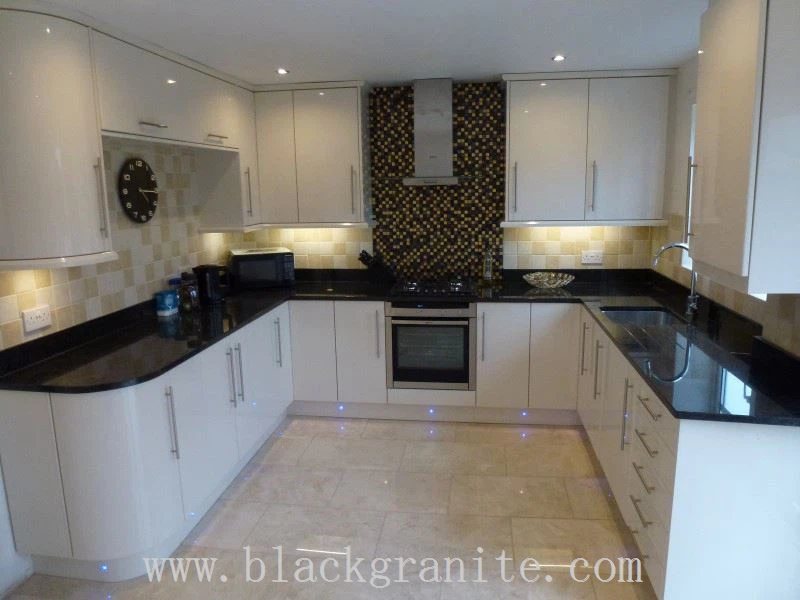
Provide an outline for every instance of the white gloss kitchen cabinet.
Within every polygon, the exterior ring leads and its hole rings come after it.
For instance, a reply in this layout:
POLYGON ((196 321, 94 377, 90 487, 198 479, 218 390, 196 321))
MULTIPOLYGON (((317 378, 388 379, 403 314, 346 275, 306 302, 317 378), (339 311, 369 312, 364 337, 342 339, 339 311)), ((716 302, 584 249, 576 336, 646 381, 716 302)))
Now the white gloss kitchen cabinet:
POLYGON ((477 380, 476 399, 478 407, 513 408, 523 408, 528 407, 530 327, 531 311, 529 303, 478 303, 477 308, 477 380))
POLYGON ((581 308, 580 304, 570 303, 531 303, 530 308, 530 347, 529 406, 533 409, 550 409, 575 411, 577 406, 578 382, 578 364, 576 360, 580 342, 579 332, 581 308))
POLYGON ((288 308, 285 303, 158 377, 144 383, 107 391, 74 394, 17 392, 0 392, 0 449, 17 551, 33 555, 36 571, 90 579, 123 580, 142 574, 142 556, 169 556, 283 418, 291 398, 291 359, 288 347, 288 308))
POLYGON ((72 266, 115 260, 118 256, 112 251, 93 70, 89 29, 74 22, 41 14, 0 9, 0 173, 0 270, 72 266))
POLYGON ((663 208, 670 84, 670 76, 655 74, 648 76, 569 78, 537 78, 529 81, 508 75, 507 114, 507 204, 506 219, 509 223, 542 222, 577 224, 584 222, 654 222, 663 219, 663 208))
POLYGON ((291 327, 291 345, 294 362, 293 377, 294 401, 309 401, 336 402, 338 397, 336 343, 336 333, 334 317, 334 302, 326 300, 318 301, 290 301, 291 327))
POLYGON ((356 402, 385 404, 387 400, 387 378, 385 348, 385 326, 384 303, 376 301, 334 301, 335 314, 338 397, 339 402, 356 402))
POLYGON ((362 107, 361 90, 357 87, 332 88, 256 92, 256 117, 258 134, 259 174, 263 189, 263 212, 266 224, 296 223, 324 225, 361 222, 365 221, 362 107))
POLYGON ((577 406, 579 418, 585 429, 593 446, 598 448, 600 439, 602 423, 608 353, 611 342, 587 310, 583 308, 581 320, 581 347, 579 377, 579 389, 577 406))
POLYGON ((749 293, 800 293, 800 270, 785 267, 786 250, 794 246, 800 214, 800 205, 797 201, 797 166, 800 161, 800 122, 797 117, 797 98, 800 93, 800 65, 796 59, 800 49, 800 4, 793 0, 728 0, 713 3, 702 18, 697 95, 697 113, 692 218, 691 256, 698 271, 727 286, 749 293))

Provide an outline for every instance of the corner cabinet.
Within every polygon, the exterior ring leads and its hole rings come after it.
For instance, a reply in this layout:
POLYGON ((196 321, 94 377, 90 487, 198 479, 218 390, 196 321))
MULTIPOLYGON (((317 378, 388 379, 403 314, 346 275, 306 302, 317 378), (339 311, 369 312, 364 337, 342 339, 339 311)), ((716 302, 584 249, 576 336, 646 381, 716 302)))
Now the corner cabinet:
POLYGON ((724 285, 745 292, 787 294, 800 292, 800 270, 785 267, 786 252, 795 243, 797 224, 800 220, 800 205, 797 201, 797 166, 800 161, 800 125, 797 118, 797 98, 800 93, 800 40, 797 35, 800 24, 800 4, 793 0, 728 0, 713 3, 702 19, 697 95, 697 115, 693 196, 691 254, 697 271, 724 285))
POLYGON ((266 224, 292 224, 339 225, 365 222, 365 167, 363 158, 364 128, 362 93, 358 86, 261 92, 256 92, 256 118, 258 135, 259 175, 262 187, 262 221, 266 224))
POLYGON ((532 80, 509 80, 507 90, 507 202, 506 219, 509 226, 516 224, 655 223, 663 219, 670 84, 670 76, 661 74, 635 76, 575 78, 536 78, 532 80))
POLYGON ((64 19, 21 11, 0 9, 0 172, 0 270, 65 267, 115 260, 117 256, 112 250, 92 60, 92 47, 88 28, 64 19))

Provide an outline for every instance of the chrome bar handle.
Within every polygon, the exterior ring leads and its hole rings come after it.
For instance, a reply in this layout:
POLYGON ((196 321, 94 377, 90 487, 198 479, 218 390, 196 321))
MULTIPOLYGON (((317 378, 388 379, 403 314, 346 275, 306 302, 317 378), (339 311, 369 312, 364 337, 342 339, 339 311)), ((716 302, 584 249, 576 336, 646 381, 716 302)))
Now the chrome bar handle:
POLYGON ((243 365, 241 345, 239 342, 235 346, 235 351, 237 355, 238 360, 239 370, 240 390, 238 395, 242 403, 246 402, 245 401, 244 383, 243 370, 243 365))
POLYGON ((94 168, 98 195, 100 206, 100 213, 101 221, 100 230, 104 238, 109 238, 109 218, 107 206, 104 193, 102 173, 102 161, 99 156, 93 166, 94 168))
POLYGON ((625 377, 625 387, 622 418, 622 426, 620 450, 623 452, 627 443, 627 428, 629 405, 629 391, 634 386, 630 383, 629 378, 625 377))
POLYGON ((482 312, 481 317, 481 361, 484 362, 485 360, 485 341, 486 337, 485 312, 482 312))
POLYGON ((644 398, 640 395, 637 394, 637 397, 640 402, 652 419, 657 422, 662 416, 660 413, 657 414, 652 411, 649 406, 649 398, 644 398))
POLYGON ((139 125, 143 126, 147 126, 162 129, 167 129, 169 125, 162 123, 156 122, 143 120, 139 120, 139 125))
POLYGON ((644 467, 636 464, 635 460, 632 465, 637 475, 645 490, 648 495, 652 494, 656 488, 648 484, 641 473, 644 469, 644 467))
POLYGON ((278 353, 276 362, 279 367, 283 367, 282 356, 282 343, 281 338, 280 319, 279 317, 273 322, 276 328, 277 340, 277 347, 278 353))
POLYGON ((514 199, 514 207, 513 211, 514 213, 518 212, 518 162, 515 160, 513 170, 514 172, 513 177, 514 199))
POLYGON ((175 456, 177 460, 180 460, 180 452, 175 411, 174 398, 174 394, 172 386, 168 386, 166 390, 166 395, 168 400, 170 428, 171 430, 171 451, 175 456))
POLYGON ((355 215, 356 211, 355 192, 355 185, 354 181, 355 177, 355 168, 351 163, 350 168, 350 182, 351 204, 351 214, 355 215))
POLYGON ((652 522, 647 520, 644 516, 639 507, 641 500, 636 498, 632 495, 629 495, 629 497, 639 518, 641 522, 643 527, 646 528, 653 524, 652 522))
POLYGON ((634 430, 636 434, 649 456, 653 458, 658 455, 658 450, 654 450, 650 448, 650 447, 645 440, 646 434, 641 432, 637 429, 634 430))
POLYGON ((234 368, 233 350, 229 347, 226 352, 227 360, 228 358, 229 376, 229 382, 231 390, 231 394, 230 401, 235 408, 237 405, 237 398, 234 368))
POLYGON ((693 235, 691 229, 691 215, 692 193, 694 178, 694 172, 698 165, 694 161, 692 156, 688 156, 687 182, 686 187, 686 207, 684 231, 684 242, 688 243, 690 237, 693 235))
POLYGON ((229 137, 225 135, 218 134, 212 133, 208 133, 206 138, 214 138, 220 140, 225 140, 229 139, 229 137))
POLYGON ((585 354, 587 334, 589 327, 589 323, 583 323, 582 341, 581 350, 581 361, 580 374, 581 376, 586 373, 585 362, 585 354))
POLYGON ((380 343, 380 325, 379 310, 375 309, 375 319, 376 341, 376 356, 379 360, 381 356, 380 343))
POLYGON ((599 394, 598 386, 599 366, 599 360, 600 350, 602 349, 602 345, 600 341, 596 341, 595 348, 594 373, 593 398, 596 399, 599 394))
POLYGON ((245 174, 247 179, 248 201, 249 205, 248 216, 253 216, 253 205, 252 194, 251 175, 251 171, 249 166, 245 170, 245 174))
POLYGON ((595 213, 596 207, 596 183, 597 161, 593 159, 592 164, 590 182, 591 183, 590 200, 590 210, 595 213))

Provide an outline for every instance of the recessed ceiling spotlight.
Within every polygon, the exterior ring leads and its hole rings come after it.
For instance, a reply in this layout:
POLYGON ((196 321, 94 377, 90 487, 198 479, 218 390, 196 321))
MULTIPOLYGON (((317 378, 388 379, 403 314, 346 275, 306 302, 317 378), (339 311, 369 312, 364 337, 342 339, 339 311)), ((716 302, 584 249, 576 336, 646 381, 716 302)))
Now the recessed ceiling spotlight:
POLYGON ((558 63, 562 62, 566 60, 566 58, 565 56, 561 54, 558 54, 554 56, 553 55, 552 59, 554 62, 558 62, 558 63))
POLYGON ((283 67, 280 67, 276 69, 277 74, 282 76, 285 75, 289 74, 289 70, 283 67))

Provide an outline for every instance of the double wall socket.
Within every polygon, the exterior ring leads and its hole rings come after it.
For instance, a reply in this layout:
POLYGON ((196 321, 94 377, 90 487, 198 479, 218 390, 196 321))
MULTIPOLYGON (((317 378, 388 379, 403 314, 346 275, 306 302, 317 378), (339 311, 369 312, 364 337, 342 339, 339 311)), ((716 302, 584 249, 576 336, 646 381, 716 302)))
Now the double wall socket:
POLYGON ((49 305, 43 305, 32 309, 22 311, 22 318, 24 330, 27 334, 28 333, 49 327, 52 325, 52 317, 51 310, 49 305))
POLYGON ((604 253, 601 251, 581 251, 581 265, 602 265, 603 261, 604 253))

